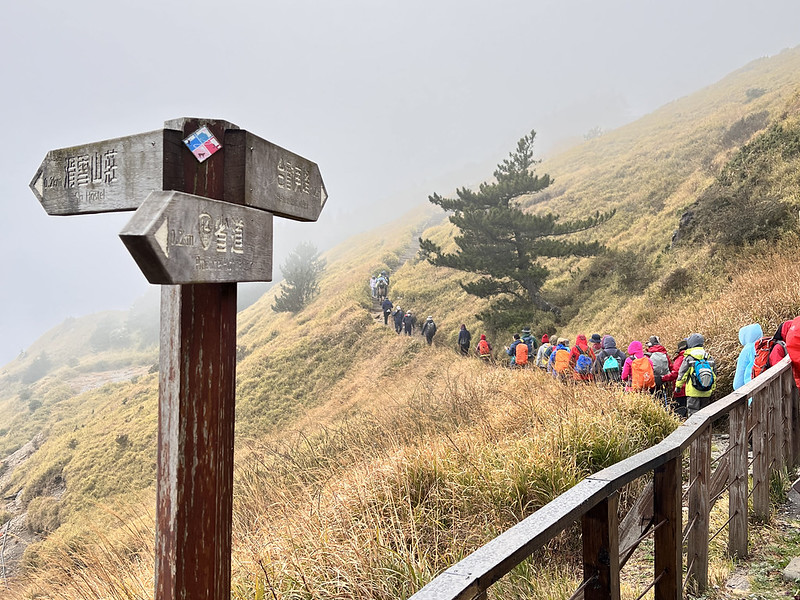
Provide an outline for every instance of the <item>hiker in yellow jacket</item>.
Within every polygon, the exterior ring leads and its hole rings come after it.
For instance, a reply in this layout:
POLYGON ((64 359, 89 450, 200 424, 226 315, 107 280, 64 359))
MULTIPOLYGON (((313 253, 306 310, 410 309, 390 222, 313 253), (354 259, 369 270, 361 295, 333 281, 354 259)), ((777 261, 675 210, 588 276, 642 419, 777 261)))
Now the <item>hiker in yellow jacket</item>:
POLYGON ((680 367, 676 384, 676 390, 685 387, 687 406, 687 412, 689 416, 707 406, 711 403, 711 397, 716 386, 715 361, 703 347, 705 341, 703 336, 698 333, 694 333, 687 337, 687 349, 684 354, 684 359, 680 367))

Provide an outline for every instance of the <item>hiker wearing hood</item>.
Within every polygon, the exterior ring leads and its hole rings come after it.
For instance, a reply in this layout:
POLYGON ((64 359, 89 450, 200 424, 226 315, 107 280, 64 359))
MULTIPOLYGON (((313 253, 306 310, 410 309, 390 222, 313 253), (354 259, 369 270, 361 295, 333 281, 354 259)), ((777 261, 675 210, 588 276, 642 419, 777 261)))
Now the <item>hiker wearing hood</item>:
POLYGON ((733 383, 733 389, 736 390, 751 380, 752 376, 753 366, 755 359, 755 342, 759 340, 763 334, 762 328, 758 322, 741 327, 738 333, 739 341, 743 347, 737 358, 736 367, 736 371, 733 383))
POLYGON ((645 391, 652 392, 655 386, 655 378, 653 366, 649 356, 645 356, 642 342, 635 340, 629 344, 627 351, 629 355, 624 364, 621 376, 626 385, 626 389, 633 391, 645 391))
POLYGON ((471 342, 471 334, 464 324, 462 324, 459 331, 458 340, 458 344, 460 351, 462 355, 467 356, 469 353, 471 342))
POLYGON ((432 345, 432 340, 437 328, 432 316, 428 316, 426 320, 421 329, 421 334, 425 337, 427 342, 429 346, 432 345))
POLYGON ((486 338, 486 334, 481 334, 480 339, 475 349, 477 354, 480 358, 486 362, 490 361, 492 357, 492 349, 491 345, 486 338))
POLYGON ((594 374, 597 381, 601 381, 618 383, 621 382, 621 371, 627 357, 622 351, 617 348, 615 339, 609 335, 605 335, 602 340, 603 349, 597 354, 593 369, 594 374))
POLYGON ((679 370, 676 389, 685 387, 687 402, 687 413, 689 417, 711 403, 711 397, 716 386, 716 377, 714 360, 704 348, 704 337, 698 333, 694 333, 687 337, 687 349, 684 354, 684 359, 679 370))
POLYGON ((570 352, 570 365, 574 371, 574 378, 578 381, 590 381, 593 379, 592 370, 592 366, 596 357, 594 353, 589 347, 586 335, 580 334, 576 337, 576 341, 570 352), (586 357, 581 360, 581 356, 586 357))
POLYGON ((549 340, 549 336, 545 333, 541 339, 542 343, 537 352, 535 362, 536 366, 542 369, 547 369, 549 360, 553 347, 549 340))

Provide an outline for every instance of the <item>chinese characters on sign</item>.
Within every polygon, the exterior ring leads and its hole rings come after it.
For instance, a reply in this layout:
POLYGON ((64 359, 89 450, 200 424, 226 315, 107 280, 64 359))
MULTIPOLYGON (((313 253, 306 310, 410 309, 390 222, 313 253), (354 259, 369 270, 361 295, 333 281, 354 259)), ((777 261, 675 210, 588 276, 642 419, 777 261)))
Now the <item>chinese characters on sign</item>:
MULTIPOLYGON (((73 156, 64 157, 64 169, 63 188, 71 188, 93 184, 112 183, 117 182, 117 149, 109 149, 102 154, 98 152, 73 156)), ((50 184, 55 183, 51 179, 50 184)), ((46 187, 49 182, 45 182, 46 187)))
POLYGON ((278 162, 277 167, 277 177, 278 187, 290 192, 299 191, 305 194, 311 194, 311 178, 309 168, 301 164, 293 164, 292 160, 281 157, 278 162))
POLYGON ((205 125, 198 129, 182 141, 186 145, 199 162, 203 162, 223 147, 205 125))
POLYGON ((272 214, 261 210, 183 193, 162 191, 152 193, 137 211, 120 236, 151 283, 171 284, 246 281, 270 281, 272 274, 272 214))

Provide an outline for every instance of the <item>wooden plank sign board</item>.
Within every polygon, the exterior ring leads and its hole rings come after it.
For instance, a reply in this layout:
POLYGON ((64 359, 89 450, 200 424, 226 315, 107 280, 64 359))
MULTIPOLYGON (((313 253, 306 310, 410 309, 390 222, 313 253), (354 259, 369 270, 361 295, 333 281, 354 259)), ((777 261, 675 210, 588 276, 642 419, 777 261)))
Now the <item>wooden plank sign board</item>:
POLYGON ((29 186, 49 215, 72 215, 134 210, 139 207, 151 191, 164 189, 172 174, 165 173, 165 166, 177 164, 175 157, 179 149, 180 139, 172 140, 179 133, 161 129, 156 131, 49 151, 29 186))
POLYGON ((272 257, 273 215, 265 211, 175 191, 155 191, 148 196, 122 231, 120 237, 150 283, 171 285, 180 284, 272 281, 272 257))
POLYGON ((317 164, 248 132, 244 132, 246 136, 245 141, 244 190, 244 204, 274 213, 279 216, 301 221, 317 221, 327 199, 327 193, 317 164))

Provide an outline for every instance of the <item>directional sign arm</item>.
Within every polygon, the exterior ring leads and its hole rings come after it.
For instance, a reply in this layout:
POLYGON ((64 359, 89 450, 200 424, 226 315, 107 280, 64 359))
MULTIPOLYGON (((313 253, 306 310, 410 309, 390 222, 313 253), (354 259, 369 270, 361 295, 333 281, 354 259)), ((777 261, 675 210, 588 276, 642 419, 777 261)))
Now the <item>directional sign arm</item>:
POLYGON ((256 209, 179 192, 152 192, 119 235, 150 283, 158 284, 179 284, 272 281, 272 214, 256 209))

